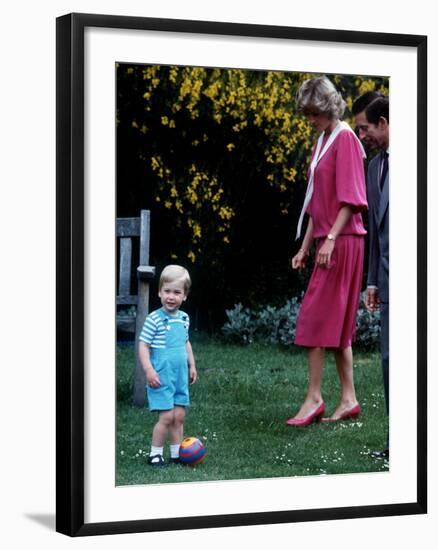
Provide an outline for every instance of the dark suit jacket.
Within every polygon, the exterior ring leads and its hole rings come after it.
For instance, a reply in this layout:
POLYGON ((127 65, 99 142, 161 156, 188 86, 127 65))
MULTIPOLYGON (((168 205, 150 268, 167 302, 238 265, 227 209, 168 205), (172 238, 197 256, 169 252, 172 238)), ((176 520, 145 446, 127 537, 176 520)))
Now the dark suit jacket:
POLYGON ((369 254, 368 275, 367 284, 377 286, 379 298, 382 303, 389 303, 389 290, 388 286, 389 280, 389 171, 386 177, 382 191, 380 191, 379 183, 380 165, 382 158, 382 153, 375 156, 371 161, 368 168, 367 179, 367 193, 369 213, 369 254))

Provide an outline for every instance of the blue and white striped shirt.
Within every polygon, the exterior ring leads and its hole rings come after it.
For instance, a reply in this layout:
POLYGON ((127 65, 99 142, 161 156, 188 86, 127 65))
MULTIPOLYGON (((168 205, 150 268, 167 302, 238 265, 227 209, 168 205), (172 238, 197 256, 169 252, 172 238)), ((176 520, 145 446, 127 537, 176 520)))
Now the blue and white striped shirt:
POLYGON ((168 314, 162 309, 151 312, 146 319, 139 337, 139 340, 147 344, 152 348, 165 349, 166 345, 166 331, 169 323, 184 323, 186 326, 188 335, 189 317, 186 313, 180 311, 174 316, 168 314))

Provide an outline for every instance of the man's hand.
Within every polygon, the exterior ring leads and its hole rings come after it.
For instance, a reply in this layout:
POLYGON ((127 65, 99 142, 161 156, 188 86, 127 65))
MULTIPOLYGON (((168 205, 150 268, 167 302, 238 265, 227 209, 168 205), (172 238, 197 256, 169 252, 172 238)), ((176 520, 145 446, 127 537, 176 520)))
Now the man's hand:
POLYGON ((366 309, 370 312, 374 312, 378 310, 379 308, 379 303, 378 292, 377 288, 368 288, 366 289, 365 298, 365 305, 366 309))

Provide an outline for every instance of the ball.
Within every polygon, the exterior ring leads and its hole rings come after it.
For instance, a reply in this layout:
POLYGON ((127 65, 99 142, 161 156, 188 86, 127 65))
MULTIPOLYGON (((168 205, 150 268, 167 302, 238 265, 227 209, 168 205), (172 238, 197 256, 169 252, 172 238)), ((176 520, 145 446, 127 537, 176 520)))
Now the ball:
POLYGON ((206 452, 205 446, 203 444, 200 440, 194 437, 186 437, 181 443, 179 453, 180 463, 187 464, 193 466, 199 463, 204 459, 206 452))

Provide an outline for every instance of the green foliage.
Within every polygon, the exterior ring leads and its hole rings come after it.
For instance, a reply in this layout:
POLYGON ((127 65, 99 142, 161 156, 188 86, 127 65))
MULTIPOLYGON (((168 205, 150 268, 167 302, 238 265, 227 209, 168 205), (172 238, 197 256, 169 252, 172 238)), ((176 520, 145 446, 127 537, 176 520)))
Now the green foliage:
POLYGON ((294 342, 296 320, 299 309, 299 303, 297 298, 292 298, 283 307, 261 306, 254 309, 244 308, 241 303, 236 305, 231 309, 225 311, 228 319, 222 328, 222 332, 226 340, 234 343, 245 344, 251 344, 255 342, 260 342, 270 344, 277 344, 290 345, 294 342))
POLYGON ((356 336, 357 344, 364 350, 374 350, 378 348, 380 337, 380 312, 371 313, 367 311, 363 304, 363 297, 362 295, 361 306, 358 311, 356 326, 356 336))
MULTIPOLYGON (((300 306, 299 298, 293 298, 281 307, 264 306, 252 309, 243 307, 240 303, 236 305, 232 309, 226 310, 227 321, 222 328, 222 332, 226 340, 230 342, 247 345, 256 342, 270 344, 278 344, 289 346, 294 343, 296 322, 300 306)), ((373 350, 377 349, 380 335, 379 314, 372 314, 365 309, 362 298, 357 317, 356 332, 356 340, 355 345, 364 350, 373 350)))
POLYGON ((240 303, 235 305, 233 309, 226 310, 226 313, 228 320, 223 327, 222 332, 229 341, 238 343, 249 344, 254 343, 254 335, 256 330, 255 317, 249 308, 244 308, 240 303))

